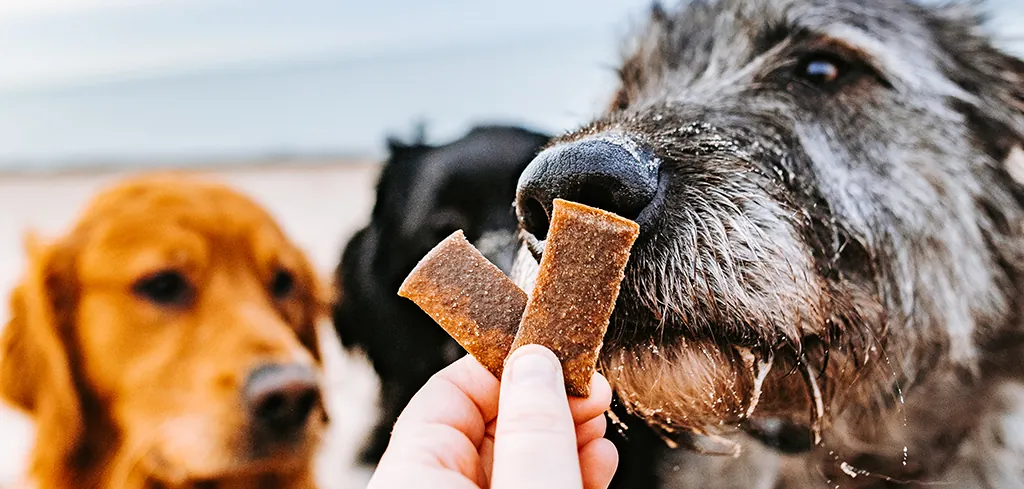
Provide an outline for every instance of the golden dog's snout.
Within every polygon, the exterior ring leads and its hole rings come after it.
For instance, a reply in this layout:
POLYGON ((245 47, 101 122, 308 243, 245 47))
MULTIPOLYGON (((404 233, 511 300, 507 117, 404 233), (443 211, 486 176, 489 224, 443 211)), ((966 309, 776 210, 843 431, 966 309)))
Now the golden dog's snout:
POLYGON ((290 441, 303 432, 312 414, 321 404, 321 389, 315 372, 310 366, 298 364, 264 364, 253 370, 249 375, 243 388, 243 396, 248 409, 253 428, 266 440, 270 442, 290 441))

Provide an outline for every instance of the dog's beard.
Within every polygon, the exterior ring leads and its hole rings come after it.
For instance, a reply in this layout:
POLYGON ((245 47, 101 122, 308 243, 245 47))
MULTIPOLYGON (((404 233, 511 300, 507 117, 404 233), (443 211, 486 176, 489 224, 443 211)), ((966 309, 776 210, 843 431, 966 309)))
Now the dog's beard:
POLYGON ((723 454, 734 454, 738 448, 721 435, 728 435, 729 420, 740 420, 757 408, 765 376, 771 371, 772 359, 758 360, 747 350, 737 350, 730 354, 716 346, 702 341, 683 341, 679 344, 666 348, 651 344, 608 352, 601 358, 601 369, 614 387, 621 404, 629 411, 660 431, 671 445, 680 442, 702 451, 723 454))
MULTIPOLYGON (((661 432, 670 444, 679 443, 703 452, 733 454, 739 447, 727 439, 739 430, 760 431, 769 424, 797 427, 807 433, 808 447, 820 440, 837 383, 856 375, 852 356, 860 352, 836 332, 847 326, 860 327, 833 315, 831 297, 824 280, 815 273, 811 255, 786 217, 792 213, 770 199, 749 192, 740 206, 707 198, 685 210, 675 210, 676 225, 657 234, 658 238, 638 243, 632 255, 599 364, 624 408, 661 432)), ((521 246, 511 275, 528 292, 532 289, 545 243, 524 232, 521 246)))

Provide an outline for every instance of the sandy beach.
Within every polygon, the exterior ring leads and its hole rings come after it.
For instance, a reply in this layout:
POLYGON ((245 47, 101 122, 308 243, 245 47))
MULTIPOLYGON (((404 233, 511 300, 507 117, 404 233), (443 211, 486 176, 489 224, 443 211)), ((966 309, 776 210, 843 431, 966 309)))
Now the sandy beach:
MULTIPOLYGON (((291 237, 305 250, 326 278, 335 266, 342 247, 349 237, 369 219, 378 165, 369 163, 319 161, 308 163, 223 166, 200 173, 236 186, 267 207, 291 237)), ((0 328, 7 321, 7 295, 20 276, 24 264, 22 242, 25 231, 36 231, 45 237, 61 233, 77 215, 80 208, 96 191, 133 172, 127 171, 94 171, 90 172, 37 174, 0 174, 0 295, 3 299, 0 311, 0 328)), ((374 420, 377 391, 376 379, 363 357, 343 353, 332 333, 323 335, 328 386, 328 404, 333 423, 321 455, 319 474, 324 489, 364 488, 367 474, 351 464, 360 441, 374 420)), ((17 481, 22 473, 33 432, 31 423, 13 410, 0 406, 0 489, 17 481)))

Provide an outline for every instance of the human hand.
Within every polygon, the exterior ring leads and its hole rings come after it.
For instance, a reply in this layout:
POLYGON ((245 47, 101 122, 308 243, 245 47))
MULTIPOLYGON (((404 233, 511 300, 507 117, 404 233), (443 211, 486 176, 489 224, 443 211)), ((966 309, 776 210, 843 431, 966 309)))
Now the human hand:
POLYGON ((603 438, 606 424, 603 414, 611 403, 611 391, 606 379, 597 373, 592 380, 590 398, 568 398, 565 392, 561 367, 555 355, 541 345, 527 345, 516 350, 507 363, 501 383, 473 358, 467 356, 438 373, 415 395, 397 421, 389 445, 370 482, 368 489, 404 489, 408 487, 458 489, 573 489, 604 489, 609 485, 618 461, 617 451, 610 441, 603 438))

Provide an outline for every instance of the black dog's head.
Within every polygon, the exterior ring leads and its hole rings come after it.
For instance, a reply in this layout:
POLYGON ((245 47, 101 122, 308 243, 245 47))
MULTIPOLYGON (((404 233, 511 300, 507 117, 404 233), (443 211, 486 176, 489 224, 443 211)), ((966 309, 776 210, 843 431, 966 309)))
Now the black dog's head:
POLYGON ((518 183, 517 210, 533 259, 542 252, 552 200, 559 197, 601 207, 638 221, 642 235, 633 249, 601 362, 621 401, 635 413, 668 432, 720 434, 739 428, 769 438, 792 427, 819 435, 841 416, 854 417, 891 405, 894 386, 922 385, 939 376, 955 389, 994 369, 997 349, 1019 349, 1023 195, 1006 164, 1022 158, 1019 147, 1024 139, 1024 63, 995 49, 980 33, 977 18, 958 8, 927 7, 900 0, 694 0, 674 13, 658 7, 621 69, 622 85, 608 114, 584 128, 557 140, 533 161, 518 183))
POLYGON ((391 426, 406 403, 430 376, 465 353, 431 318, 409 301, 396 295, 400 285, 419 260, 436 244, 459 228, 493 262, 507 271, 512 262, 517 222, 512 208, 517 177, 549 138, 537 133, 515 127, 485 126, 476 128, 457 141, 441 146, 390 141, 390 157, 384 165, 377 187, 377 197, 370 224, 355 235, 347 245, 336 273, 338 298, 333 311, 334 323, 344 346, 364 350, 382 380, 382 415, 379 432, 364 454, 364 461, 375 462, 386 445, 391 426))
POLYGON ((420 144, 406 145, 394 140, 389 141, 391 156, 384 166, 377 188, 377 200, 367 232, 373 233, 382 267, 375 270, 382 280, 387 280, 390 295, 394 295, 402 281, 418 260, 435 245, 456 230, 462 230, 470 241, 483 248, 484 253, 502 269, 510 268, 512 257, 506 239, 515 233, 516 219, 512 209, 515 185, 519 175, 549 137, 520 128, 496 126, 476 127, 464 137, 443 147, 420 144))

